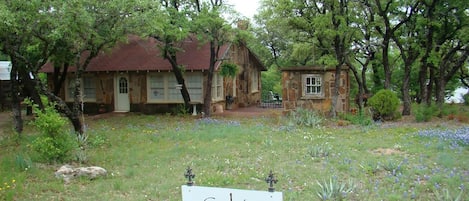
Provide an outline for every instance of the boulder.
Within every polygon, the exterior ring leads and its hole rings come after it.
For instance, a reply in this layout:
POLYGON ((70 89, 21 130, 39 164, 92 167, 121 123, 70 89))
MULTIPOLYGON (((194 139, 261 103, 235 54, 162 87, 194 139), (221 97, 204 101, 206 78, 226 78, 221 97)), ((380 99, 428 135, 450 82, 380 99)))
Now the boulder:
POLYGON ((62 178, 66 184, 67 183, 71 181, 70 180, 76 177, 79 177, 84 176, 90 178, 88 179, 93 179, 99 176, 106 176, 107 172, 104 168, 96 166, 74 168, 73 166, 69 165, 63 165, 55 172, 55 176, 58 178, 62 178))

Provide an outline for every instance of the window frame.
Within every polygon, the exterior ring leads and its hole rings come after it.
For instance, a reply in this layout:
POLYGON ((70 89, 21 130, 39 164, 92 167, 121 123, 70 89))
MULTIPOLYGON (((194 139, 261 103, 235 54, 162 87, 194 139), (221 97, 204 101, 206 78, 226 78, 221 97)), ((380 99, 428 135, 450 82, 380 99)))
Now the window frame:
MULTIPOLYGON (((80 81, 80 93, 82 94, 83 98, 83 102, 96 102, 97 98, 97 79, 95 76, 89 75, 83 75, 83 76, 80 81), (85 95, 89 93, 85 93, 85 88, 87 92, 89 90, 94 91, 94 97, 90 97, 85 95), (89 79, 91 82, 92 80, 92 85, 85 84, 85 81, 89 79)), ((66 102, 70 102, 74 101, 74 95, 73 95, 75 87, 71 88, 71 82, 75 82, 75 77, 71 76, 68 76, 65 83, 66 84, 65 89, 65 98, 66 102)))
POLYGON ((251 84, 250 89, 251 93, 254 93, 259 92, 259 71, 258 71, 255 69, 254 68, 251 74, 252 75, 251 78, 251 84))
POLYGON ((320 99, 324 98, 324 87, 325 89, 324 83, 323 74, 302 74, 302 78, 301 76, 302 81, 301 85, 302 89, 302 99, 320 99), (311 87, 311 91, 309 93, 308 91, 308 87, 311 87), (308 79, 311 79, 310 84, 308 84, 308 79), (316 83, 311 83, 311 81, 313 81, 316 83), (320 92, 317 92, 318 88, 320 92), (312 90, 315 88, 316 90, 312 90), (317 91, 316 92, 312 92, 315 91, 317 91))
POLYGON ((224 79, 222 78, 225 78, 218 73, 214 73, 212 83, 212 87, 211 91, 212 101, 220 101, 224 100, 224 79))
MULTIPOLYGON (((147 103, 184 103, 182 96, 177 88, 177 82, 175 77, 173 73, 153 72, 147 74, 147 103), (163 94, 161 98, 153 98, 153 89, 157 89, 161 90, 163 94), (152 78, 158 77, 160 84, 161 85, 153 87, 152 82, 152 78), (177 92, 179 95, 177 99, 172 99, 177 92)), ((203 74, 200 72, 186 72, 184 76, 187 88, 191 98, 191 102, 203 102, 203 74), (194 77, 198 76, 199 81, 194 82, 189 80, 189 77, 194 77), (194 91, 197 91, 199 97, 198 99, 194 99, 194 91), (194 83, 200 84, 199 86, 195 86, 194 83)))

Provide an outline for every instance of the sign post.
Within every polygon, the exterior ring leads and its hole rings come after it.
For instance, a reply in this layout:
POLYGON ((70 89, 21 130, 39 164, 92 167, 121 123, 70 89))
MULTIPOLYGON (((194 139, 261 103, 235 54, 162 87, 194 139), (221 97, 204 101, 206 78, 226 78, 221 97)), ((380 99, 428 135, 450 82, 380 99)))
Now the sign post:
POLYGON ((192 169, 188 167, 184 175, 188 180, 187 185, 181 185, 182 197, 182 201, 283 201, 283 196, 282 192, 275 192, 275 188, 273 186, 278 180, 276 179, 271 170, 269 176, 265 180, 269 185, 268 191, 245 190, 237 189, 226 188, 212 187, 208 187, 194 186, 193 180, 196 175, 192 173, 192 169))

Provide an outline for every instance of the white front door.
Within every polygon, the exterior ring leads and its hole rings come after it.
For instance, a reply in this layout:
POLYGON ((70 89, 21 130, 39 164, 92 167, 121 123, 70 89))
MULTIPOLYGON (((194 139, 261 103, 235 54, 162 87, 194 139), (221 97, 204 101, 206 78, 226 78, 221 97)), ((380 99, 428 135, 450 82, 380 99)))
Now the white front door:
POLYGON ((115 111, 118 112, 126 112, 130 111, 129 94, 129 86, 128 76, 124 74, 121 74, 116 77, 115 82, 116 86, 115 87, 115 99, 115 111))

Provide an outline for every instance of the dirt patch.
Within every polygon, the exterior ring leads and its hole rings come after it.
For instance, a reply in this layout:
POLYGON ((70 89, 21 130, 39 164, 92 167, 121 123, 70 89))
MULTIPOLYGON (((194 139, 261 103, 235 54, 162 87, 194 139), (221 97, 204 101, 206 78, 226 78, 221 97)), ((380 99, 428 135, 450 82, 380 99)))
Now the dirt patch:
POLYGON ((384 155, 403 154, 403 152, 399 150, 395 149, 387 148, 380 148, 370 151, 374 154, 379 155, 384 155))

